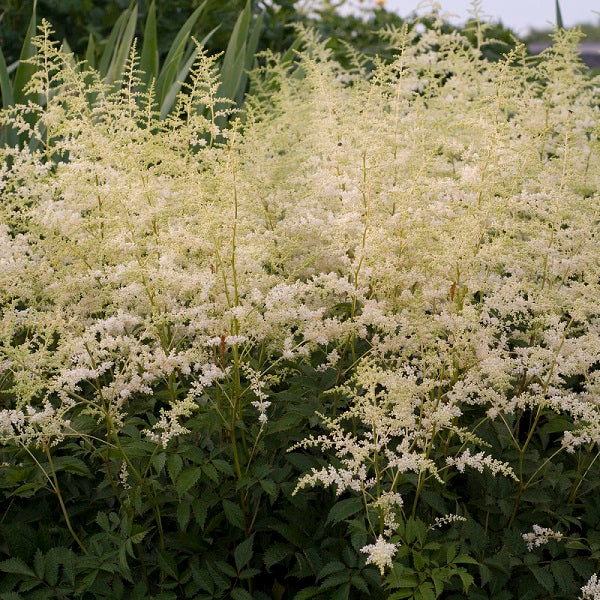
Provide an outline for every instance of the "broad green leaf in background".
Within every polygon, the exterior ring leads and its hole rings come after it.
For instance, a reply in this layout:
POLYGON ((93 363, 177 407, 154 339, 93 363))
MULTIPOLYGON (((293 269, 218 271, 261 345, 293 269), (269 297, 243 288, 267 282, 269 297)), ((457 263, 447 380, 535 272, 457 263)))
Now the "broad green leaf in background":
POLYGON ((556 20, 556 26, 561 29, 564 28, 562 16, 560 7, 559 0, 555 0, 556 20))
POLYGON ((217 95, 222 98, 234 99, 242 77, 246 63, 246 50, 248 33, 252 14, 251 11, 251 1, 247 0, 245 7, 238 17, 231 35, 227 48, 225 52, 221 69, 221 83, 217 95))
POLYGON ((20 56, 19 63, 16 70, 13 83, 13 97, 15 103, 22 103, 26 100, 24 90, 34 73, 36 69, 35 65, 24 62, 34 56, 35 52, 35 48, 33 44, 33 38, 36 34, 37 21, 36 10, 37 0, 34 1, 31 18, 25 37, 20 56))
POLYGON ((264 19, 265 11, 263 11, 257 18, 253 26, 246 48, 246 55, 244 67, 238 86, 237 93, 235 99, 238 106, 242 104, 248 79, 248 73, 253 67, 255 55, 257 50, 264 19))
POLYGON ((101 77, 104 78, 108 72, 112 57, 121 38, 125 27, 130 9, 127 9, 119 16, 112 29, 101 56, 98 65, 98 70, 101 77))
POLYGON ((120 81, 128 58, 130 54, 131 47, 134 38, 138 12, 137 3, 129 9, 130 13, 123 31, 123 34, 118 44, 115 48, 108 70, 105 77, 105 82, 109 84, 116 83, 120 81))
POLYGON ((88 42, 86 50, 85 57, 86 63, 88 68, 94 69, 96 68, 95 49, 95 43, 93 35, 90 33, 88 38, 88 42))
POLYGON ((13 105, 14 101, 12 85, 3 53, 0 48, 0 93, 2 97, 2 103, 3 109, 13 105))
MULTIPOLYGON (((175 38, 170 48, 157 80, 156 92, 159 106, 161 106, 172 85, 176 80, 180 69, 179 68, 192 29, 206 5, 207 0, 205 0, 192 14, 187 20, 182 27, 175 38)), ((194 50, 190 50, 183 62, 187 63, 194 50)))
POLYGON ((343 521, 357 512, 362 509, 362 499, 357 497, 353 497, 344 499, 336 503, 330 510, 327 518, 327 522, 337 523, 343 521))
POLYGON ((176 77, 165 94, 164 97, 160 103, 160 118, 164 119, 173 107, 176 98, 182 86, 183 81, 185 80, 197 57, 199 52, 199 48, 203 46, 218 28, 217 26, 196 46, 177 74, 176 77))
POLYGON ((252 556, 253 552, 253 547, 254 534, 253 534, 242 542, 237 546, 234 552, 234 558, 237 571, 241 571, 244 566, 249 562, 252 556))
POLYGON ((148 10, 144 31, 143 42, 140 59, 140 68, 142 72, 141 78, 148 86, 152 80, 158 78, 159 66, 158 39, 156 15, 155 0, 153 0, 148 10))
MULTIPOLYGON (((13 90, 4 56, 0 49, 0 93, 2 97, 2 107, 6 109, 14 104, 13 90)), ((17 141, 17 137, 15 131, 9 126, 0 128, 0 148, 6 144, 12 147, 16 145, 17 141)))

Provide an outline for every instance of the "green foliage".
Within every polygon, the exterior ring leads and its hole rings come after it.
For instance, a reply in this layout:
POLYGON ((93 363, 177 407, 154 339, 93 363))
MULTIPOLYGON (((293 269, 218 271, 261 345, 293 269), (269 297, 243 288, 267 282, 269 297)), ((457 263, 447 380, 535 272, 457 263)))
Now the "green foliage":
MULTIPOLYGON (((161 118, 165 118, 173 108, 176 98, 188 76, 201 48, 205 46, 219 27, 219 24, 202 37, 198 44, 193 38, 193 34, 209 0, 205 0, 189 16, 176 34, 162 62, 160 58, 155 2, 151 2, 146 19, 139 63, 138 99, 154 85, 161 118)), ((240 13, 236 21, 223 57, 219 95, 225 100, 233 99, 237 104, 241 104, 247 85, 247 72, 252 66, 262 26, 263 14, 253 21, 251 10, 251 0, 247 0, 245 7, 240 13)), ((85 65, 89 68, 97 67, 101 79, 118 90, 123 80, 125 67, 134 50, 134 40, 139 17, 137 4, 133 3, 119 15, 102 47, 102 53, 97 57, 94 37, 90 35, 85 53, 85 65)), ((25 90, 36 68, 32 60, 35 49, 31 41, 36 32, 37 15, 35 2, 12 82, 3 54, 0 50, 0 88, 4 108, 26 101, 25 90)), ((13 130, 3 130, 0 141, 14 145, 18 142, 13 130)), ((70 48, 65 40, 65 49, 70 48)))
POLYGON ((556 46, 533 65, 520 46, 499 62, 485 60, 486 33, 476 18, 463 36, 430 18, 424 34, 405 23, 384 33, 387 56, 381 59, 351 52, 350 69, 333 59, 332 45, 313 31, 297 27, 303 50, 280 57, 266 52, 252 74, 253 94, 242 106, 239 93, 261 29, 247 3, 236 24, 218 79, 215 58, 188 42, 203 4, 176 38, 162 67, 151 9, 141 59, 131 50, 135 7, 124 12, 95 70, 80 67, 54 43, 47 23, 32 41, 31 76, 22 94, 40 101, 10 104, 0 115, 5 131, 18 131, 21 143, 3 145, 0 215, 0 505, 0 598, 313 600, 410 598, 422 600, 576 598, 600 558, 599 431, 598 222, 599 155, 596 83, 576 59, 577 33, 556 32, 556 46), (155 88, 136 71, 139 59, 158 76, 155 88), (174 90, 174 76, 189 69, 189 81, 174 90))

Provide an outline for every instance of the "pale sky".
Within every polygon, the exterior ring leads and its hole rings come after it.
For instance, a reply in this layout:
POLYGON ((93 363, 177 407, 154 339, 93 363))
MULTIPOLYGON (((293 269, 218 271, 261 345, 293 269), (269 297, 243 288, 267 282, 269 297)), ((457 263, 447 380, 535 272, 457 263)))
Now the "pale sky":
MULTIPOLYGON (((549 22, 555 24, 555 0, 482 0, 483 12, 514 30, 519 35, 524 35, 532 26, 538 29, 547 27, 549 22)), ((600 0, 559 0, 564 24, 566 28, 584 22, 597 23, 600 16, 592 11, 600 12, 600 0)), ((457 14, 458 18, 452 20, 458 22, 465 21, 468 16, 469 0, 437 0, 441 3, 443 11, 457 14)), ((419 5, 419 0, 386 0, 386 8, 403 16, 410 14, 419 5)))

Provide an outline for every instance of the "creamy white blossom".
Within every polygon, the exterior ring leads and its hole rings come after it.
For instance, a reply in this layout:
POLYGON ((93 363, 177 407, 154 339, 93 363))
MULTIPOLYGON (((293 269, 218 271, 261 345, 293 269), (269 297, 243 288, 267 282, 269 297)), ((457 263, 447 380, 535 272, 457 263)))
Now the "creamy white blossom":
POLYGON ((367 554, 366 563, 369 564, 373 564, 378 567, 382 576, 384 575, 385 569, 392 566, 392 559, 396 552, 399 545, 398 543, 392 543, 388 542, 380 535, 374 544, 365 545, 360 551, 367 554))

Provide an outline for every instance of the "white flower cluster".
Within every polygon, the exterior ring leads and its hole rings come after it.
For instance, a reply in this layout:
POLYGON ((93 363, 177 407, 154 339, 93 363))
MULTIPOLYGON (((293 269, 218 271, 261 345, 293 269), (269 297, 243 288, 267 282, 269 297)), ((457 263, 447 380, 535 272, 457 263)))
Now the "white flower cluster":
POLYGON ((600 600, 600 581, 597 574, 593 574, 585 585, 581 589, 582 594, 579 598, 579 600, 600 600))
POLYGON ((264 390, 266 383, 265 381, 260 379, 260 374, 249 365, 246 362, 241 365, 242 370, 249 381, 250 388, 256 399, 256 400, 251 401, 251 405, 256 408, 259 414, 258 419, 261 425, 267 424, 268 418, 266 411, 271 404, 267 399, 269 396, 264 390))
POLYGON ((433 524, 430 527, 430 529, 439 528, 449 525, 456 522, 465 522, 468 520, 463 516, 459 515, 450 513, 441 517, 436 517, 433 524))
POLYGON ((396 552, 399 545, 398 543, 392 543, 388 542, 380 535, 374 544, 366 545, 360 551, 368 555, 366 561, 367 564, 373 564, 378 567, 382 576, 384 575, 385 569, 392 566, 392 559, 396 552))
POLYGON ((534 523, 532 532, 522 534, 522 538, 526 542, 528 551, 531 551, 536 548, 546 544, 552 539, 558 541, 562 541, 563 537, 562 533, 551 529, 542 527, 534 523))
POLYGON ((31 445, 42 447, 49 447, 54 446, 61 442, 64 438, 66 431, 70 430, 70 420, 64 417, 72 406, 73 402, 65 402, 58 411, 51 404, 47 402, 41 409, 37 410, 31 406, 27 406, 22 410, 12 410, 4 409, 0 411, 0 443, 16 442, 24 446, 31 445))
POLYGON ((141 432, 147 436, 154 442, 165 448, 172 439, 180 435, 187 433, 188 431, 180 422, 181 418, 189 417, 198 407, 189 397, 184 400, 173 402, 169 409, 161 409, 158 421, 153 425, 151 429, 146 429, 141 432))
POLYGON ((319 470, 313 468, 310 474, 305 475, 300 478, 294 493, 305 487, 311 487, 319 483, 326 487, 336 485, 336 495, 340 495, 347 490, 352 490, 358 492, 362 491, 366 483, 373 483, 366 479, 366 470, 363 466, 355 473, 347 469, 339 468, 330 465, 319 470))
POLYGON ((380 495, 372 504, 373 507, 381 510, 384 527, 384 532, 386 536, 392 536, 399 526, 398 515, 404 504, 403 498, 399 493, 390 491, 383 491, 380 495))
POLYGON ((450 466, 454 466, 459 472, 463 472, 467 466, 471 467, 482 473, 485 468, 489 469, 493 475, 501 474, 508 476, 518 481, 518 479, 511 467, 506 463, 495 459, 481 451, 473 456, 468 448, 459 457, 446 457, 446 463, 450 466))

